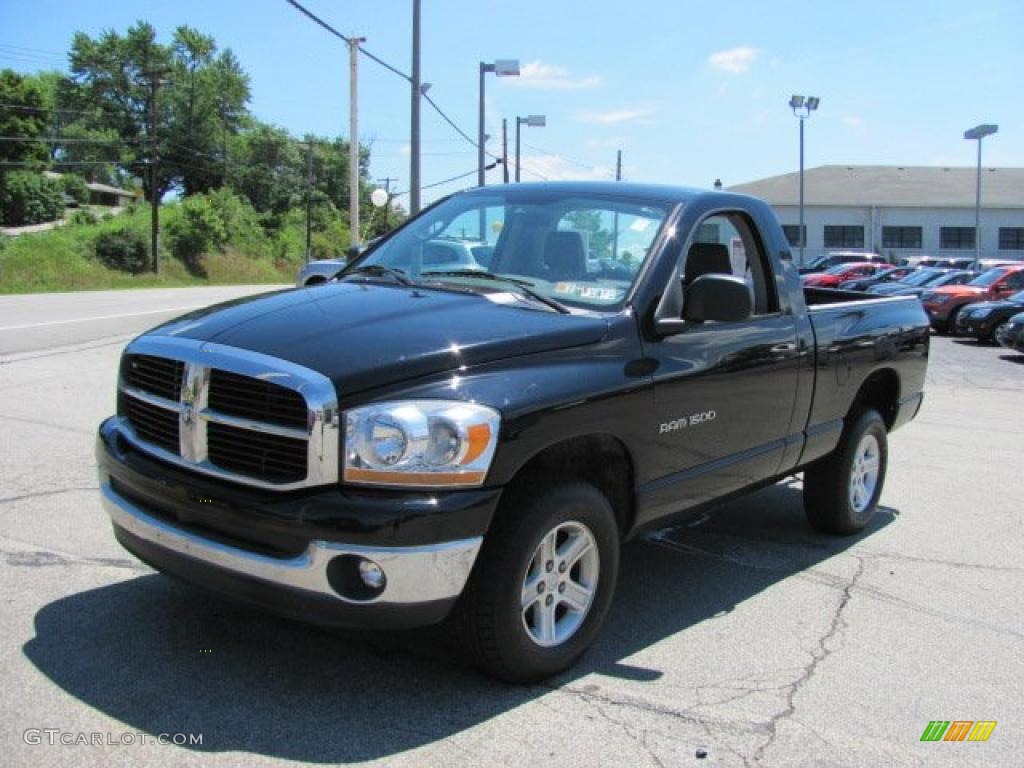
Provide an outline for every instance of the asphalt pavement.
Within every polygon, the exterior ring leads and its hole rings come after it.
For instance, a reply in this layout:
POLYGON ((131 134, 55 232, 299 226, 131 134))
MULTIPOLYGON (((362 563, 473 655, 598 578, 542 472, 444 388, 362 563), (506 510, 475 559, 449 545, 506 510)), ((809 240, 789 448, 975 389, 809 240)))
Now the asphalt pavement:
POLYGON ((846 766, 1017 766, 1024 751, 1021 704, 1024 699, 1024 465, 1024 354, 942 337, 934 338, 925 406, 917 420, 891 436, 889 474, 877 520, 860 536, 838 539, 813 533, 804 520, 798 479, 718 507, 691 524, 661 531, 626 547, 613 613, 596 645, 575 669, 540 686, 506 686, 465 667, 443 629, 396 634, 331 634, 244 609, 156 574, 117 546, 98 500, 93 455, 94 429, 113 409, 118 355, 128 336, 193 306, 234 298, 262 287, 0 297, 0 647, 3 669, 0 721, 2 763, 11 766, 212 766, 365 763, 394 766, 846 766), (988 742, 921 742, 932 720, 997 721, 988 742))

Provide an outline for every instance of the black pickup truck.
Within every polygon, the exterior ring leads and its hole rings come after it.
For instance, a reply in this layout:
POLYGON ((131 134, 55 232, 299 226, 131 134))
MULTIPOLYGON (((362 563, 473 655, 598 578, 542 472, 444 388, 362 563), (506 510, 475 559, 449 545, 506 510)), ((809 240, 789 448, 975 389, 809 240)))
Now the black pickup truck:
POLYGON ((845 535, 862 529, 874 515, 887 469, 887 434, 913 418, 921 406, 929 346, 928 321, 918 300, 803 288, 783 234, 769 206, 753 198, 720 192, 618 183, 553 183, 481 188, 449 196, 389 234, 327 284, 224 304, 178 318, 135 339, 122 353, 116 413, 99 427, 97 450, 102 498, 120 544, 159 571, 302 620, 346 627, 406 627, 450 620, 481 667, 507 680, 536 680, 569 667, 593 641, 613 600, 622 541, 718 502, 802 471, 806 514, 815 529, 845 535), (446 239, 489 244, 488 268, 438 261, 430 245, 446 239))

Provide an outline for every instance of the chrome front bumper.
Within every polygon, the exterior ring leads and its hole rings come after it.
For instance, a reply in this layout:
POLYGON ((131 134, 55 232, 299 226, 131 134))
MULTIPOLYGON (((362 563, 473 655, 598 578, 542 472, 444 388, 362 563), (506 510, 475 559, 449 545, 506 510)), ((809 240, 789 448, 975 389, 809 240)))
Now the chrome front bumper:
MULTIPOLYGON (((394 547, 371 547, 316 540, 310 542, 305 552, 295 557, 278 558, 257 553, 206 538, 163 521, 115 491, 105 477, 101 477, 101 500, 116 529, 126 532, 134 540, 146 543, 147 552, 158 552, 162 562, 165 555, 173 557, 175 565, 195 563, 202 574, 204 565, 226 574, 309 596, 314 596, 354 608, 378 606, 399 610, 429 603, 436 605, 453 602, 463 590, 482 542, 482 536, 422 546, 394 547), (358 600, 338 594, 328 577, 328 567, 337 557, 352 555, 374 561, 386 574, 386 583, 382 591, 370 599, 358 600)), ((156 562, 156 567, 181 575, 182 567, 165 568, 156 562)), ((189 580, 203 585, 203 577, 186 575, 189 580)), ((358 625, 358 613, 352 613, 354 619, 342 623, 358 625)), ((142 557, 148 561, 158 558, 142 557)))

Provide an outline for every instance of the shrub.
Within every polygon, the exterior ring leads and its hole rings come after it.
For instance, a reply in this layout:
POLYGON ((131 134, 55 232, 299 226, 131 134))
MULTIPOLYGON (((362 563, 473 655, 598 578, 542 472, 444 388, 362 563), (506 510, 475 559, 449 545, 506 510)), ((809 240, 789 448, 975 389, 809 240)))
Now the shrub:
POLYGON ((0 222, 7 226, 20 226, 41 223, 55 220, 60 217, 64 207, 62 189, 60 182, 35 173, 23 171, 15 171, 5 175, 0 190, 0 222))
POLYGON ((196 195, 184 199, 178 207, 177 214, 167 222, 167 230, 173 254, 183 262, 190 272, 198 276, 205 276, 205 270, 200 259, 213 248, 219 247, 226 241, 227 233, 222 218, 206 196, 196 195))
POLYGON ((76 210, 70 217, 70 223, 74 225, 89 225, 96 224, 98 220, 94 212, 87 208, 76 210))
POLYGON ((149 268, 151 264, 148 245, 144 236, 135 230, 127 229, 120 229, 102 233, 97 237, 95 245, 95 252, 98 259, 107 267, 135 274, 141 273, 149 268))
POLYGON ((79 205, 83 205, 89 202, 90 192, 85 180, 80 176, 73 174, 66 174, 60 179, 62 186, 63 192, 76 201, 79 205))

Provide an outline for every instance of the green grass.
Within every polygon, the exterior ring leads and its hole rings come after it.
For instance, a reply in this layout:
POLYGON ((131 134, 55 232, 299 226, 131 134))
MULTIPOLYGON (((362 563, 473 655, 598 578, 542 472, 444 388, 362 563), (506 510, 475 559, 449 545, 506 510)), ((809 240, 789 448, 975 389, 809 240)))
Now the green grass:
MULTIPOLYGON (((237 242, 231 241, 221 250, 203 255, 202 263, 206 277, 192 275, 181 262, 172 256, 163 237, 161 244, 161 273, 133 275, 107 268, 94 257, 95 238, 104 231, 126 227, 143 232, 148 239, 150 217, 149 208, 142 207, 133 214, 125 214, 94 224, 68 224, 46 232, 13 238, 0 236, 0 294, 72 291, 108 289, 263 283, 291 283, 300 264, 302 252, 294 246, 295 234, 286 230, 276 237, 249 233, 237 242)), ((176 205, 170 204, 161 207, 162 224, 176 215, 176 205)))

